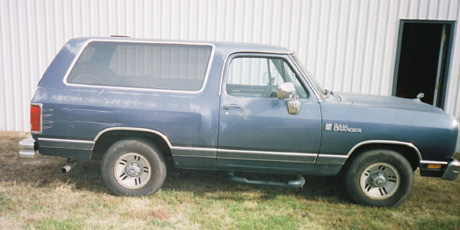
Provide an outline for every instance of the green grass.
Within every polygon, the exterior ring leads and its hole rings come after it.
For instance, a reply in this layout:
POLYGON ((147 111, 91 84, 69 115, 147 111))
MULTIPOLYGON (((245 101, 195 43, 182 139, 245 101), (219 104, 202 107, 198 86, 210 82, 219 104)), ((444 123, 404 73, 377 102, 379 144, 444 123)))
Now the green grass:
POLYGON ((100 177, 100 163, 96 161, 81 161, 67 174, 60 174, 60 168, 66 163, 65 159, 41 156, 35 159, 21 159, 17 157, 18 143, 26 134, 0 132, 0 229, 460 229, 460 180, 452 181, 444 181, 437 178, 425 178, 416 174, 414 188, 408 200, 399 207, 389 208, 366 207, 353 204, 347 198, 336 177, 306 177, 306 184, 303 189, 290 189, 273 187, 241 185, 228 182, 226 172, 198 171, 170 169, 163 188, 156 194, 146 197, 116 197, 109 194, 102 184, 100 177))
POLYGON ((56 220, 55 218, 51 217, 52 218, 47 218, 38 220, 33 223, 31 223, 29 227, 32 227, 38 230, 48 230, 59 229, 66 230, 77 229, 81 229, 83 226, 83 222, 82 220, 72 219, 56 220))

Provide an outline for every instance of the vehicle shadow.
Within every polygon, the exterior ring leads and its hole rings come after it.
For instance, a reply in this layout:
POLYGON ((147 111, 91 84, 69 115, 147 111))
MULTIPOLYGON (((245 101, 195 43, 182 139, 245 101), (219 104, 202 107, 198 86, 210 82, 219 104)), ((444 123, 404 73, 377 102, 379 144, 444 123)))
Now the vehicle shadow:
MULTIPOLYGON (((174 169, 169 171, 164 185, 162 190, 171 190, 192 191, 196 194, 205 196, 207 194, 219 194, 212 196, 217 199, 244 199, 244 196, 233 196, 234 192, 253 193, 260 194, 259 198, 263 200, 272 200, 281 195, 295 196, 301 198, 309 200, 321 200, 334 203, 341 202, 348 203, 347 197, 342 191, 338 177, 318 176, 305 176, 306 184, 301 188, 290 188, 274 186, 241 184, 231 181, 227 172, 219 171, 211 171, 174 169), (227 190, 230 193, 220 193, 227 190), (231 196, 226 196, 226 194, 231 194, 231 196)), ((258 174, 254 175, 249 173, 241 173, 245 176, 248 176, 248 179, 255 179, 265 181, 285 182, 297 179, 297 176, 264 174, 258 174)))
MULTIPOLYGON (((228 194, 243 193, 258 193, 261 200, 271 200, 281 195, 295 196, 303 199, 312 200, 321 200, 333 203, 342 202, 347 203, 348 201, 345 195, 343 194, 337 177, 329 177, 311 176, 305 177, 306 182, 303 188, 288 188, 271 186, 239 184, 231 181, 230 180, 227 172, 217 171, 193 170, 187 170, 174 168, 171 164, 168 164, 167 176, 164 184, 162 188, 163 191, 180 191, 191 192, 196 196, 208 196, 211 194, 214 199, 244 199, 244 196, 234 196, 228 194)), ((50 187, 59 183, 72 184, 75 190, 89 191, 96 193, 108 193, 102 182, 100 171, 101 160, 79 160, 76 164, 68 173, 64 174, 60 170, 67 163, 67 159, 45 156, 41 156, 36 159, 21 159, 16 156, 12 163, 17 166, 9 168, 0 166, 0 172, 5 176, 1 176, 3 181, 19 181, 23 183, 29 183, 37 187, 50 187)), ((281 175, 260 174, 255 176, 257 180, 285 182, 296 178, 291 176, 281 175)), ((246 176, 253 176, 255 175, 247 173, 246 176)))

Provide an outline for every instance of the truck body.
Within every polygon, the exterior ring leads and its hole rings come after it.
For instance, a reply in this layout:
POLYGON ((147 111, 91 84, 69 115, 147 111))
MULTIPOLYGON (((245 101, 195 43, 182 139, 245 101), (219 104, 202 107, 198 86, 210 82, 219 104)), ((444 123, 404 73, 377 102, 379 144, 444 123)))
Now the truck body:
POLYGON ((350 194, 361 193, 358 197, 351 195, 352 199, 359 203, 378 206, 397 205, 406 198, 412 186, 412 174, 419 167, 421 175, 453 180, 457 177, 460 163, 452 158, 457 147, 458 121, 440 109, 414 99, 330 92, 322 88, 302 66, 293 52, 285 48, 265 45, 215 42, 156 41, 127 38, 77 38, 71 40, 60 50, 40 81, 31 103, 31 128, 32 138, 21 142, 23 149, 20 155, 27 157, 38 153, 73 159, 103 158, 103 180, 111 192, 120 195, 148 195, 160 188, 165 176, 155 176, 167 172, 154 172, 153 168, 163 168, 164 158, 172 157, 175 167, 180 168, 262 173, 331 176, 344 174, 346 184, 357 184, 345 186, 350 194), (140 147, 116 153, 131 145, 143 146, 154 153, 143 153, 140 147), (373 164, 382 164, 386 169, 379 169, 373 164), (401 158, 404 163, 401 167, 397 165, 401 158), (119 157, 109 157, 110 153, 119 157), (157 157, 150 160, 152 154, 157 157))

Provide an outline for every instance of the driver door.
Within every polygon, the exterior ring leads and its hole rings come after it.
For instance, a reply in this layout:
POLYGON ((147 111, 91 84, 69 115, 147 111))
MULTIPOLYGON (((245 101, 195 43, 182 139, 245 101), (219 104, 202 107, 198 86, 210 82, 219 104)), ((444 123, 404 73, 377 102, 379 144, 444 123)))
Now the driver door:
POLYGON ((292 66, 290 56, 282 55, 238 54, 230 57, 226 67, 226 73, 224 77, 221 96, 217 161, 217 167, 226 170, 258 171, 276 173, 290 173, 307 174, 313 171, 315 161, 319 151, 321 134, 321 117, 319 104, 315 96, 308 91, 304 80, 292 66), (277 87, 284 82, 290 82, 294 84, 297 97, 301 104, 299 114, 289 114, 287 106, 287 100, 277 98, 277 87))

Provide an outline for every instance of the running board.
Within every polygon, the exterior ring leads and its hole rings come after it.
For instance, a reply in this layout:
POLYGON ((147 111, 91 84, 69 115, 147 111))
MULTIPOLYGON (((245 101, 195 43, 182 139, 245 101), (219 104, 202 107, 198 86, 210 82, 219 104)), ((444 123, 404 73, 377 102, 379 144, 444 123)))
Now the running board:
POLYGON ((266 181, 252 180, 248 180, 247 178, 235 176, 233 172, 229 172, 228 174, 231 180, 238 183, 245 184, 260 185, 275 186, 291 188, 301 188, 303 187, 305 183, 305 179, 301 176, 296 180, 292 180, 287 182, 287 183, 282 182, 266 181))

